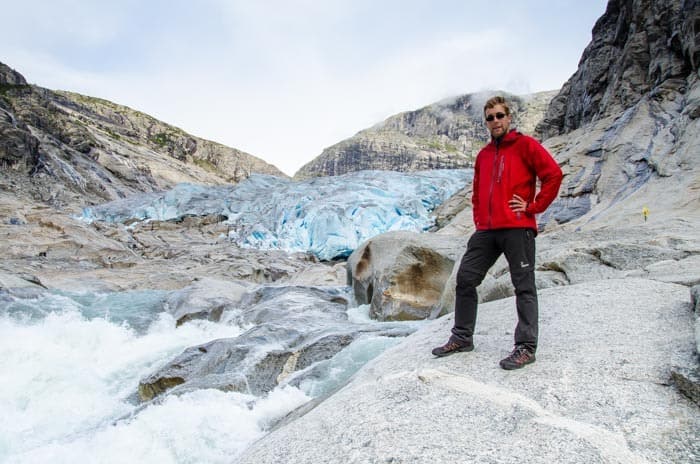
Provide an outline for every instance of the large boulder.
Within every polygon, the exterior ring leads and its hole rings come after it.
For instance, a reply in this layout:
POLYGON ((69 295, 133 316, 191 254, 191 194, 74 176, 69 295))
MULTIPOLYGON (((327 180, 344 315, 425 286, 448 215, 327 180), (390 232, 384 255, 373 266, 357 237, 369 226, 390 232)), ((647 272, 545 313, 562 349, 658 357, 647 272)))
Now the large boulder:
POLYGON ((188 348, 161 367, 141 380, 138 389, 138 399, 148 401, 165 394, 180 394, 199 389, 215 388, 225 391, 238 391, 260 396, 268 393, 278 386, 291 385, 298 386, 307 381, 313 383, 330 368, 327 362, 354 341, 376 338, 405 337, 416 329, 405 325, 367 323, 351 320, 347 311, 351 298, 347 287, 314 287, 265 285, 252 288, 241 295, 240 284, 218 296, 207 297, 196 284, 182 292, 174 292, 171 300, 195 303, 206 309, 224 299, 224 310, 193 312, 198 317, 216 317, 221 323, 243 328, 238 336, 218 339, 188 348))
POLYGON ((188 348, 164 367, 141 381, 138 390, 139 400, 148 401, 166 392, 179 394, 200 389, 214 388, 225 391, 236 391, 260 396, 270 392, 293 372, 302 370, 314 363, 328 359, 350 344, 354 338, 351 333, 341 333, 320 335, 316 333, 314 337, 306 337, 301 332, 267 324, 252 329, 240 337, 214 340, 198 346, 188 348), (279 343, 282 348, 275 350, 264 349, 273 343, 279 343))
POLYGON ((398 231, 379 235, 367 241, 352 253, 348 260, 349 279, 358 304, 369 304, 371 316, 379 320, 414 320, 427 318, 438 301, 456 260, 462 255, 466 241, 465 237, 428 234, 420 234, 404 231, 398 231))

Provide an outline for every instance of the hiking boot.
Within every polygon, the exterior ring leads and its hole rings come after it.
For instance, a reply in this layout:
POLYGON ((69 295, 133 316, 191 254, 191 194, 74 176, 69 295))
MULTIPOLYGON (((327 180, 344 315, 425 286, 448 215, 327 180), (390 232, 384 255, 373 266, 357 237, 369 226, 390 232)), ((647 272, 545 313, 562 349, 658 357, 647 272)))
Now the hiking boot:
POLYGON ((500 367, 506 370, 510 370, 519 369, 528 364, 535 362, 535 353, 523 346, 516 345, 510 355, 500 361, 500 367))
POLYGON ((433 349, 432 354, 438 357, 446 356, 458 352, 466 352, 473 351, 474 347, 473 343, 469 343, 465 344, 449 340, 445 345, 433 349))

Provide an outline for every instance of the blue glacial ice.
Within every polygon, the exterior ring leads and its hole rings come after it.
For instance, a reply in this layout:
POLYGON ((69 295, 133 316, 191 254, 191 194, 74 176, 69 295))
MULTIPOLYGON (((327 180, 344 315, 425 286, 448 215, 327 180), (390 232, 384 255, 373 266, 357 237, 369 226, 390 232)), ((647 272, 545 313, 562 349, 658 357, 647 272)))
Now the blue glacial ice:
POLYGON ((255 174, 237 185, 221 186, 204 186, 189 184, 180 184, 166 192, 144 194, 84 209, 82 218, 87 221, 127 222, 153 220, 174 220, 188 216, 221 215, 226 217, 229 228, 228 238, 239 246, 263 249, 280 249, 292 252, 309 252, 324 260, 346 257, 363 242, 376 235, 392 230, 409 230, 419 232, 427 230, 435 223, 430 212, 471 180, 472 170, 433 170, 410 173, 402 173, 387 171, 363 171, 340 176, 315 178, 304 181, 294 181, 267 175, 255 174))

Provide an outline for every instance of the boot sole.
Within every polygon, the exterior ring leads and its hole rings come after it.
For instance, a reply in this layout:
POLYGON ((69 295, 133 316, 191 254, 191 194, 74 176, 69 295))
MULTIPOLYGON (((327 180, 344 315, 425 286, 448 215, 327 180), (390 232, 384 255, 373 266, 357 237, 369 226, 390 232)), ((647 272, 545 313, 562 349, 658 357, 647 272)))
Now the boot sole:
POLYGON ((467 346, 462 348, 461 348, 447 352, 442 353, 438 353, 432 352, 433 355, 437 357, 443 357, 459 352, 469 352, 474 350, 474 346, 467 346))
POLYGON ((534 363, 536 360, 534 356, 533 357, 533 358, 524 363, 520 364, 512 364, 502 361, 499 364, 502 369, 507 370, 516 370, 524 367, 527 365, 534 363))

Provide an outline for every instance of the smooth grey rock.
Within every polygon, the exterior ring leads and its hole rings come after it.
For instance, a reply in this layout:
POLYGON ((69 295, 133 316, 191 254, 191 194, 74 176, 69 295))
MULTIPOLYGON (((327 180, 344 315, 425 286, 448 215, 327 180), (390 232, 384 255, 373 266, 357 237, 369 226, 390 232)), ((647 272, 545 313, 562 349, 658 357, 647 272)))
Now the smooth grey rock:
POLYGON ((223 312, 239 303, 246 291, 250 289, 251 284, 240 281, 225 281, 209 278, 202 278, 187 287, 169 294, 165 302, 165 310, 174 316, 177 326, 194 319, 207 319, 213 321, 219 321, 223 312))
POLYGON ((37 278, 33 276, 19 276, 0 271, 0 291, 2 290, 22 288, 45 288, 37 278))
POLYGON ((584 215, 591 210, 592 203, 590 194, 584 194, 579 196, 562 198, 555 202, 541 217, 538 222, 545 225, 552 219, 558 224, 564 224, 584 215))
POLYGON ((298 272, 292 273, 287 277, 280 279, 279 282, 283 282, 292 285, 309 285, 343 286, 347 284, 347 275, 346 262, 324 262, 312 263, 302 270, 298 272))
POLYGON ((662 281, 677 283, 688 286, 694 286, 700 284, 700 255, 696 254, 683 259, 661 261, 649 265, 646 268, 649 278, 662 281))
POLYGON ((498 367, 498 360, 507 354, 512 342, 515 312, 512 298, 486 303, 480 308, 474 351, 441 358, 430 356, 430 349, 446 341, 452 322, 451 314, 431 323, 365 366, 347 385, 297 420, 285 423, 252 445, 235 462, 239 464, 385 462, 424 463, 455 461, 514 463, 649 463, 656 462, 695 463, 700 455, 700 417, 696 406, 670 385, 670 365, 688 366, 695 362, 685 287, 639 279, 616 279, 543 290, 541 294, 541 336, 537 362, 519 371, 504 371, 498 367))

